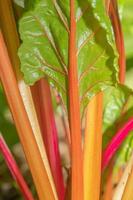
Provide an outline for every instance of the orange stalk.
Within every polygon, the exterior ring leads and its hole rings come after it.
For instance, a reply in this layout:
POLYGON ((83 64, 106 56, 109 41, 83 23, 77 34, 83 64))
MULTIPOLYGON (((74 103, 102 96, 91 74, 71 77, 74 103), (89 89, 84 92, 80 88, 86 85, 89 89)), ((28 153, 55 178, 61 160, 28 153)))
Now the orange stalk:
POLYGON ((112 200, 113 192, 113 170, 114 162, 113 159, 108 169, 107 179, 105 187, 104 195, 103 200, 112 200))
POLYGON ((84 200, 88 200, 91 199, 95 200, 99 200, 100 196, 100 190, 101 170, 101 163, 102 143, 102 115, 103 93, 101 92, 94 96, 88 105, 87 109, 86 120, 85 135, 84 154, 84 196, 85 194, 84 200))
POLYGON ((78 80, 77 60, 76 49, 76 29, 75 8, 75 2, 76 1, 72 0, 70 2, 70 28, 69 49, 69 62, 68 77, 68 81, 69 101, 69 121, 70 125, 71 143, 72 148, 71 149, 72 169, 72 184, 71 199, 74 200, 83 200, 83 170, 82 149, 82 141, 81 132, 80 111, 79 101, 78 80))
MULTIPOLYGON (((1 30, 0 32, 0 78, 2 82, 6 95, 11 111, 13 115, 13 116, 20 139, 21 142, 24 149, 25 154, 30 167, 34 182, 36 186, 40 200, 48 199, 47 198, 47 194, 49 194, 49 200, 53 200, 57 199, 55 189, 53 185, 51 173, 50 173, 48 161, 44 150, 44 153, 43 158, 41 152, 40 154, 40 149, 44 149, 41 147, 39 149, 39 139, 38 142, 38 146, 32 129, 22 100, 18 87, 17 82, 14 75, 11 64, 2 34, 1 30)), ((41 142, 40 145, 41 146, 41 142)))
POLYGON ((64 200, 65 192, 64 182, 62 173, 62 169, 60 156, 58 144, 58 137, 56 127, 53 110, 51 93, 50 91, 50 87, 48 81, 45 79, 41 79, 41 80, 37 82, 34 86, 31 87, 33 97, 36 109, 37 112, 40 125, 43 139, 46 149, 46 150, 50 165, 52 174, 54 179, 55 184, 59 199, 62 200, 64 200))

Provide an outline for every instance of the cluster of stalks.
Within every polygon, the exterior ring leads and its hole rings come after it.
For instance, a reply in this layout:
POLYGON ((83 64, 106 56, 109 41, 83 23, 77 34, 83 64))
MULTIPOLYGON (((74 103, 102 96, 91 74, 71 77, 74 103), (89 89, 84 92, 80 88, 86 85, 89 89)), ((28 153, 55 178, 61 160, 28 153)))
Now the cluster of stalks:
MULTIPOLYGON (((20 13, 17 9, 13 9, 13 5, 11 0, 4 1, 0 0, 0 78, 19 136, 33 179, 39 198, 41 200, 47 199, 48 200, 100 200, 100 195, 101 175, 128 134, 133 128, 133 117, 121 127, 102 153, 102 125, 103 103, 103 91, 92 98, 86 109, 84 139, 84 143, 82 146, 82 140, 78 83, 78 75, 76 49, 76 25, 74 0, 70 0, 70 27, 69 50, 68 83, 69 104, 68 109, 69 128, 65 125, 66 134, 71 160, 71 166, 67 184, 64 183, 61 160, 59 149, 58 135, 55 120, 52 102, 51 88, 46 78, 39 80, 34 86, 30 87, 24 83, 23 77, 20 71, 20 62, 17 53, 20 42, 15 19, 19 17, 20 13), (16 17, 14 17, 14 12, 16 17)), ((118 9, 116 0, 105 0, 105 6, 111 21, 114 32, 116 44, 119 55, 119 80, 120 84, 124 84, 125 74, 125 56, 123 35, 119 18, 118 9)), ((30 200, 34 199, 17 165, 2 136, 0 136, 0 151, 4 157, 8 166, 22 193, 24 199, 30 200)), ((129 200, 133 199, 132 183, 133 181, 133 159, 132 157, 122 177, 126 177, 123 185, 122 179, 119 183, 115 196, 121 193, 122 200, 129 200)), ((110 164, 109 174, 105 192, 108 196, 104 195, 104 200, 108 199, 112 199, 112 184, 111 179, 113 171, 113 164, 110 164)))

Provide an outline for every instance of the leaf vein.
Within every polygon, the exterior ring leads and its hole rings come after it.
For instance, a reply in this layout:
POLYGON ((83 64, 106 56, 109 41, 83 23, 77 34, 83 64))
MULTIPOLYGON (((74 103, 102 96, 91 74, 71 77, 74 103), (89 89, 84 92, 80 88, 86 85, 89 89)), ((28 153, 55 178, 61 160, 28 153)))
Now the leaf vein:
POLYGON ((56 0, 53 0, 54 5, 58 15, 60 19, 64 25, 68 33, 70 33, 70 30, 68 24, 62 11, 59 5, 58 5, 56 0))
POLYGON ((84 77, 90 70, 90 69, 94 68, 92 69, 97 69, 95 68, 94 67, 94 66, 101 57, 102 56, 105 54, 105 49, 97 56, 96 56, 95 60, 87 67, 85 69, 81 74, 79 78, 79 83, 84 77))
POLYGON ((93 38, 96 34, 100 27, 98 27, 95 31, 88 35, 87 37, 80 46, 77 51, 77 55, 78 55, 83 47, 92 39, 93 39, 93 38))
POLYGON ((66 74, 67 73, 68 73, 67 67, 64 62, 62 57, 59 51, 56 47, 54 40, 51 39, 48 34, 45 28, 38 18, 37 16, 33 15, 33 17, 38 24, 39 22, 40 28, 41 26, 43 33, 44 31, 44 36, 46 36, 51 46, 55 52, 55 53, 61 64, 66 74))

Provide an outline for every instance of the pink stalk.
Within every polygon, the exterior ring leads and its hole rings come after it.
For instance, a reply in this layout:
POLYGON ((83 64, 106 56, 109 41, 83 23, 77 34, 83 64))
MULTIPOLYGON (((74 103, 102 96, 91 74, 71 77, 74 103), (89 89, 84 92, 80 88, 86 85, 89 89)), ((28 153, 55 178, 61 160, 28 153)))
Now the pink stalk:
POLYGON ((13 177, 17 183, 25 200, 34 200, 34 199, 22 175, 21 172, 18 167, 16 162, 13 157, 8 147, 5 142, 3 137, 2 136, 1 134, 0 137, 0 151, 2 154, 11 173, 13 177))
POLYGON ((128 135, 128 134, 132 129, 133 131, 133 118, 132 118, 130 119, 129 119, 127 123, 122 126, 124 127, 120 128, 120 129, 109 143, 105 150, 104 150, 102 158, 102 171, 106 168, 111 159, 121 145, 122 143, 128 135))
POLYGON ((49 161, 56 188, 58 194, 59 200, 64 200, 65 192, 64 182, 63 177, 62 171, 60 153, 59 154, 58 138, 57 131, 55 121, 52 103, 52 100, 50 88, 49 84, 47 80, 43 78, 44 79, 39 80, 35 85, 31 87, 33 97, 36 109, 37 112, 40 125, 45 146, 46 148, 47 154, 49 161))

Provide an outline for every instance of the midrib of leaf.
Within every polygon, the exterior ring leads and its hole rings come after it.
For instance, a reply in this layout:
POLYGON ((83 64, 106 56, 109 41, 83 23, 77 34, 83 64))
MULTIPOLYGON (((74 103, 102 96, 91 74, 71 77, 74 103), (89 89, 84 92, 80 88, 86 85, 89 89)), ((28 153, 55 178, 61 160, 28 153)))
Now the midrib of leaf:
POLYGON ((68 79, 68 83, 69 103, 69 117, 70 129, 71 139, 72 151, 71 155, 72 163, 72 184, 71 199, 76 200, 83 200, 83 173, 82 175, 83 169, 82 151, 82 147, 81 140, 82 142, 81 133, 80 110, 79 103, 78 79, 77 59, 76 52, 76 29, 75 8, 75 2, 76 1, 72 0, 70 2, 70 28, 69 49, 69 58, 68 79))

